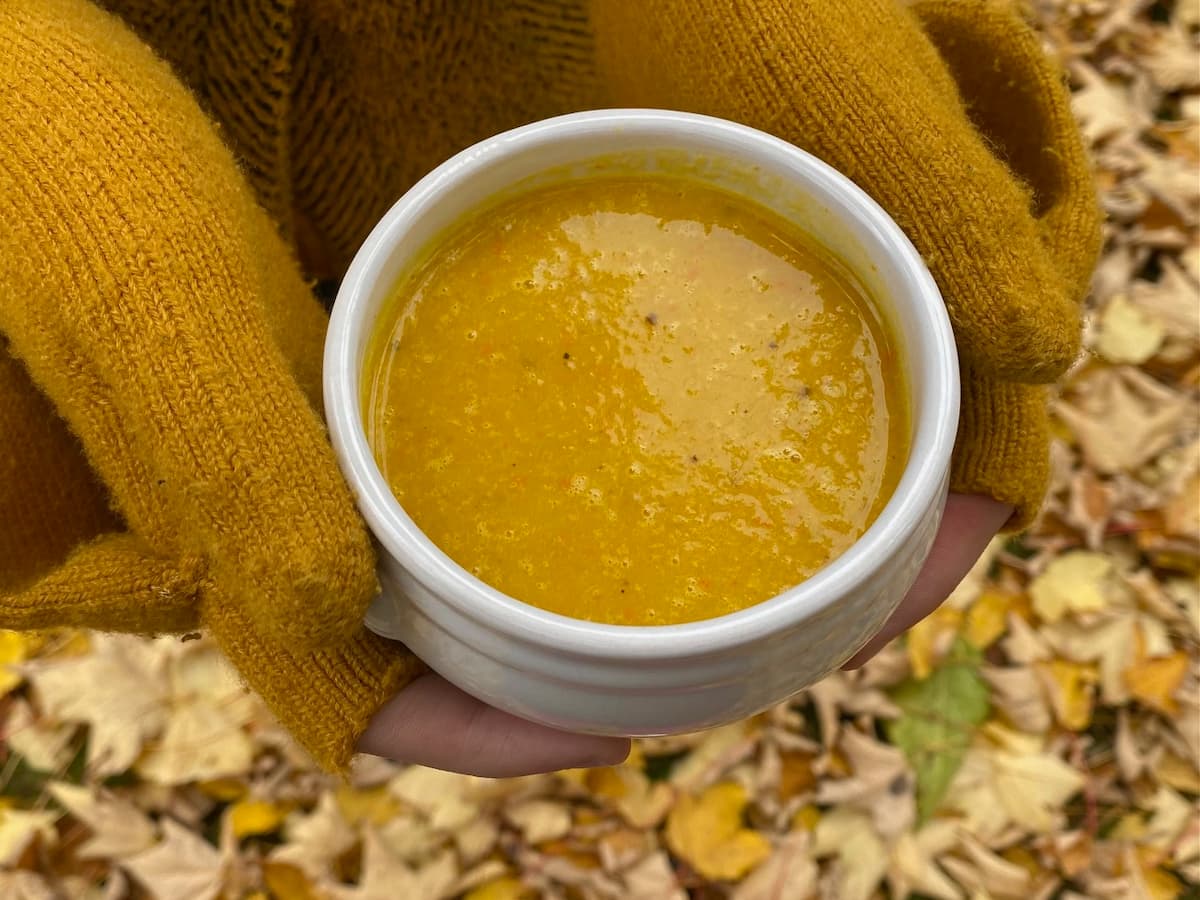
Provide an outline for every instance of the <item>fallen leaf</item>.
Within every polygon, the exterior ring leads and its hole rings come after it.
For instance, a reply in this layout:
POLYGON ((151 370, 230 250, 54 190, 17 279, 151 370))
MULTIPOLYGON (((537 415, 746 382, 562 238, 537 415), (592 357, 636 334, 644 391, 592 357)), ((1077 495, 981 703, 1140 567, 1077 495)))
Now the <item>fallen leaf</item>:
POLYGON ((1099 679, 1095 665, 1056 659, 1049 662, 1034 664, 1034 670, 1040 676, 1056 718, 1064 727, 1074 731, 1085 731, 1091 723, 1094 697, 1094 686, 1099 679))
POLYGON ((951 658, 924 681, 914 680, 901 685, 893 693, 893 699, 902 711, 901 717, 885 724, 888 736, 905 754, 913 767, 917 782, 917 806, 919 821, 926 821, 936 811, 957 771, 979 725, 986 720, 990 710, 987 685, 978 671, 979 661, 978 652, 960 639, 951 658))
POLYGON ((1157 352, 1166 336, 1165 325, 1131 302, 1125 294, 1118 294, 1112 298, 1101 313, 1097 335, 1094 345, 1096 350, 1110 362, 1139 364, 1151 359, 1157 352))
POLYGON ((92 836, 74 851, 79 857, 97 859, 109 858, 119 861, 145 851, 156 844, 159 829, 137 807, 128 801, 87 788, 63 782, 56 782, 49 785, 50 794, 75 818, 92 831, 92 836))
POLYGON ((258 800, 242 800, 228 808, 227 814, 229 818, 233 835, 239 839, 249 836, 267 834, 276 831, 284 821, 285 811, 274 803, 258 800))
POLYGON ((783 838, 766 861, 752 872, 736 887, 731 896, 731 900, 811 900, 817 896, 819 869, 811 854, 812 837, 807 831, 798 831, 787 835, 783 838))
POLYGON ((270 852, 271 861, 293 864, 313 880, 323 879, 327 875, 333 862, 357 843, 358 838, 341 815, 334 797, 331 793, 322 793, 312 814, 306 815, 297 813, 289 816, 285 822, 285 832, 286 843, 270 852))
POLYGON ((562 837, 570 831, 572 822, 570 812, 565 804, 547 800, 532 800, 517 804, 505 810, 505 816, 508 821, 520 830, 527 844, 539 844, 562 837))
POLYGON ((864 813, 846 809, 834 809, 820 819, 816 827, 813 850, 814 856, 819 858, 833 856, 838 859, 831 876, 836 888, 832 895, 840 900, 869 900, 885 876, 888 866, 888 851, 872 827, 871 819, 864 813))
POLYGON ((890 853, 887 878, 892 897, 907 897, 914 893, 940 900, 959 900, 961 892, 958 886, 948 878, 938 864, 938 860, 958 843, 959 826, 953 822, 932 822, 915 833, 907 832, 899 837, 890 853))
POLYGON ((11 751, 19 754, 28 765, 43 772, 64 771, 74 754, 73 740, 79 727, 73 724, 57 724, 49 721, 44 717, 37 717, 28 703, 21 698, 14 698, 4 728, 4 740, 11 751))
POLYGON ((154 896, 179 900, 213 900, 223 891, 229 863, 216 848, 181 825, 168 818, 161 821, 162 840, 158 845, 123 861, 122 865, 154 896))
POLYGON ((724 782, 711 786, 698 797, 684 794, 668 816, 666 838, 671 850, 708 879, 736 880, 771 854, 770 845, 761 833, 745 829, 740 816, 747 801, 744 789, 740 785, 724 782))
POLYGON ((479 779, 468 776, 445 772, 420 766, 410 766, 389 782, 388 789, 394 796, 424 813, 433 828, 449 831, 464 826, 478 815, 478 804, 468 795, 479 779))
POLYGON ((1098 371, 1085 382, 1087 405, 1084 409, 1064 401, 1054 403, 1054 412, 1070 427, 1089 462, 1098 470, 1105 473, 1128 472, 1157 455, 1172 442, 1184 416, 1189 413, 1190 403, 1176 391, 1135 369, 1120 367, 1098 371))
POLYGON ((968 642, 979 650, 985 650, 1006 633, 1008 613, 1017 599, 1014 595, 1007 592, 995 590, 988 590, 982 592, 968 610, 963 635, 968 642))
POLYGON ((41 875, 27 871, 14 871, 12 872, 0 872, 0 895, 8 900, 61 900, 63 895, 54 890, 41 875))
POLYGON ((195 698, 171 709, 162 739, 150 746, 136 765, 137 772, 143 777, 161 784, 180 784, 199 779, 212 779, 241 773, 249 769, 254 753, 254 745, 237 721, 229 716, 224 709, 206 698, 195 698))
POLYGON ((167 650, 162 641, 148 642, 130 636, 98 634, 93 637, 89 655, 36 661, 25 665, 24 672, 32 683, 44 714, 60 721, 86 723, 89 727, 88 766, 99 778, 128 770, 139 755, 146 740, 159 734, 166 725, 168 712, 166 682, 167 650))
POLYGON ((1178 705, 1173 695, 1178 689, 1187 671, 1189 658, 1185 652, 1177 651, 1165 657, 1142 659, 1136 662, 1124 671, 1125 682, 1134 698, 1167 715, 1172 715, 1177 711, 1178 705))
POLYGON ((622 900, 687 900, 687 895, 679 883, 665 853, 659 851, 648 855, 625 871, 623 877, 625 892, 622 900))
POLYGON ((981 666, 980 673, 991 688, 991 703, 1015 728, 1028 733, 1042 733, 1050 728, 1053 718, 1048 701, 1041 687, 1041 682, 1033 667, 1035 664, 1010 667, 981 666))
POLYGON ((955 810, 965 817, 973 833, 985 841, 1001 833, 1010 823, 1036 835, 1053 831, 1061 818, 1063 804, 1083 787, 1084 777, 1073 767, 1054 754, 1045 751, 1040 738, 1011 731, 994 723, 989 723, 981 732, 967 753, 944 801, 947 808, 955 810))
POLYGON ((531 900, 533 894, 524 884, 521 880, 513 877, 503 877, 479 886, 471 890, 464 896, 463 900, 531 900))
POLYGON ((58 817, 55 812, 14 809, 0 809, 0 867, 13 866, 39 835, 46 842, 54 842, 57 836, 53 826, 58 817))
POLYGON ((1034 610, 1043 621, 1053 623, 1069 613, 1084 613, 1103 610, 1109 603, 1108 580, 1113 570, 1112 560, 1105 555, 1088 551, 1073 551, 1053 559, 1045 570, 1030 583, 1029 590, 1034 610))
POLYGON ((3 697, 23 682, 24 676, 16 666, 29 658, 31 643, 37 642, 27 633, 0 629, 0 697, 3 697))

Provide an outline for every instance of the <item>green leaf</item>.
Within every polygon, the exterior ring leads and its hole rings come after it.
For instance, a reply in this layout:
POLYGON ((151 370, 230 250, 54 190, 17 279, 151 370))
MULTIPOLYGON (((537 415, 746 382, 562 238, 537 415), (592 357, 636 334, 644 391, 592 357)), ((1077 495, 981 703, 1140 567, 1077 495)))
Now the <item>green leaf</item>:
POLYGON ((924 680, 909 679, 892 691, 892 700, 902 711, 902 715, 886 725, 889 740, 904 752, 917 775, 917 808, 920 821, 924 822, 935 812, 962 762, 976 729, 987 719, 990 709, 988 686, 979 673, 980 652, 959 637, 944 663, 924 680))

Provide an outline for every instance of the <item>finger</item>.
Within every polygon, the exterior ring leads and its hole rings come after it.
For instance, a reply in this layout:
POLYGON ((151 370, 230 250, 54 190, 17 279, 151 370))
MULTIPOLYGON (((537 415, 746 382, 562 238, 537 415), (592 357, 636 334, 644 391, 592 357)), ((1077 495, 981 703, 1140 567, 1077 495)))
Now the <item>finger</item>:
POLYGON ((962 580, 978 560, 989 543, 1011 515, 1012 507, 987 497, 975 495, 951 495, 929 557, 916 582, 882 630, 842 668, 855 669, 866 663, 893 639, 936 610, 962 580))
POLYGON ((614 765, 625 759, 631 747, 628 739, 572 734, 536 724, 490 707, 437 676, 429 675, 418 679, 394 698, 373 718, 357 747, 360 751, 400 761, 456 772, 489 777, 511 777, 580 767, 614 765))

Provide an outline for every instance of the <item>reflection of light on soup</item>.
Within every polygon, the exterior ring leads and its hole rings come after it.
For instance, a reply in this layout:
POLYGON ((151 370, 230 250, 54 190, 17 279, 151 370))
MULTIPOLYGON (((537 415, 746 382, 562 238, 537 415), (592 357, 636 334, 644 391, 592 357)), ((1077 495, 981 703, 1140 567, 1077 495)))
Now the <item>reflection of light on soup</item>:
POLYGON ((909 450, 905 390, 894 346, 856 281, 810 239, 771 214, 723 192, 684 180, 651 175, 643 178, 597 178, 537 190, 467 221, 400 285, 376 344, 367 409, 369 435, 385 476, 410 516, 442 550, 478 577, 515 598, 568 616, 620 624, 669 624, 703 619, 745 608, 797 584, 851 545, 874 520, 894 489, 909 450))

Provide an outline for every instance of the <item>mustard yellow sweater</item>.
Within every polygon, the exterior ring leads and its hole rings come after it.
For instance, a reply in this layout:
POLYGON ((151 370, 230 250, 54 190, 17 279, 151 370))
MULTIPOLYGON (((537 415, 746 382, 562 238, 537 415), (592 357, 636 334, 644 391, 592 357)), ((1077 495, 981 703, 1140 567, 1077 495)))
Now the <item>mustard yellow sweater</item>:
POLYGON ((1031 520, 1045 487, 1048 448, 1042 384, 1057 378, 1078 352, 1078 308, 1098 247, 1099 221, 1084 155, 1058 75, 1027 30, 999 0, 925 0, 914 14, 894 0, 592 0, 482 0, 448 4, 391 0, 0 0, 0 438, 0 627, 37 628, 63 624, 151 633, 209 629, 247 680, 323 766, 342 769, 371 713, 421 668, 402 648, 365 633, 360 618, 375 588, 371 547, 328 447, 320 419, 319 366, 325 315, 309 288, 315 278, 337 278, 379 215, 416 179, 458 149, 504 128, 571 110, 610 105, 666 106, 738 119, 805 146, 856 180, 889 210, 921 250, 945 295, 963 356, 963 413, 953 472, 953 490, 987 494, 1016 506, 1015 528, 1031 520))

